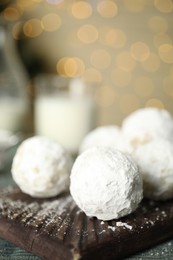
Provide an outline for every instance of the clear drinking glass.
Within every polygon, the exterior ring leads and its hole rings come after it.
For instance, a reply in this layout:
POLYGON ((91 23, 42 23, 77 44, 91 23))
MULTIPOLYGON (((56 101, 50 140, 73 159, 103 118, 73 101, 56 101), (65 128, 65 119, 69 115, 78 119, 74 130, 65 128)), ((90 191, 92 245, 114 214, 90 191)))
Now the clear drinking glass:
POLYGON ((40 75, 35 81, 36 90, 35 107, 35 120, 35 134, 49 137, 56 140, 64 146, 72 155, 76 155, 80 144, 85 135, 95 127, 96 111, 96 107, 93 96, 90 90, 93 88, 88 86, 79 78, 75 78, 71 79, 67 78, 63 78, 56 75, 40 75))
POLYGON ((0 130, 5 130, 15 132, 22 131, 25 127, 25 122, 29 107, 29 104, 27 94, 27 86, 28 82, 27 80, 27 76, 24 69, 16 50, 15 43, 7 24, 6 26, 1 19, 0 20, 0 130))
POLYGON ((13 39, 9 25, 7 24, 0 17, 0 171, 4 169, 8 164, 9 168, 12 160, 12 150, 18 145, 22 138, 22 132, 27 131, 28 123, 27 121, 29 109, 29 99, 27 94, 28 78, 22 63, 21 62, 17 52, 14 39, 13 39))

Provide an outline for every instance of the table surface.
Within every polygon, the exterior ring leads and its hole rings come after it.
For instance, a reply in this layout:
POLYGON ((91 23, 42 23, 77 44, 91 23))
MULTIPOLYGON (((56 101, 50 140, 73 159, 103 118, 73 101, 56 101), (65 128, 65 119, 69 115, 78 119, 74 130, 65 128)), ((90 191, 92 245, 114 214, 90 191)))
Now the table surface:
MULTIPOLYGON (((172 239, 158 245, 154 247, 132 256, 128 258, 125 259, 127 260, 164 260, 172 260, 173 258, 173 239, 172 239)), ((41 260, 41 258, 30 253, 18 247, 7 241, 0 239, 0 260, 41 260)), ((0 188, 5 187, 11 185, 15 184, 14 183, 12 179, 10 171, 10 167, 7 167, 5 170, 0 172, 0 188)))

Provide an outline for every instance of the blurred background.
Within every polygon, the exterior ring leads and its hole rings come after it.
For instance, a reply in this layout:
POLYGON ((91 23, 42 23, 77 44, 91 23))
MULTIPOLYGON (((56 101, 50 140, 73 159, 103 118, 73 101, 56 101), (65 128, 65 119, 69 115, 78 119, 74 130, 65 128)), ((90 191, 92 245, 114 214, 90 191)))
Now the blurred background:
MULTIPOLYGON (((173 16, 173 0, 89 0, 83 1, 79 0, 32 0, 28 1, 24 0, 17 0, 11 1, 1 0, 1 16, 5 22, 10 25, 10 32, 17 46, 17 50, 31 80, 41 73, 54 73, 64 77, 71 78, 81 77, 94 87, 94 97, 97 107, 97 118, 96 125, 115 124, 120 125, 124 117, 140 107, 145 107, 152 106, 161 108, 165 108, 173 114, 173 107, 172 103, 173 95, 173 32, 172 28, 173 16)), ((34 98, 34 88, 31 83, 27 90, 31 99, 34 98)))

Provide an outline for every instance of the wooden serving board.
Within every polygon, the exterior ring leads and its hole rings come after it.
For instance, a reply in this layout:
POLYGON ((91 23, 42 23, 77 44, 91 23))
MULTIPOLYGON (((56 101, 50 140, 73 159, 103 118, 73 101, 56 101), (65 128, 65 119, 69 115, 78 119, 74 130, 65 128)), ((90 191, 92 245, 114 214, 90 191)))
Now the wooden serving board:
POLYGON ((133 213, 125 217, 118 220, 106 221, 101 221, 95 218, 89 218, 78 208, 69 194, 65 194, 51 199, 34 199, 23 193, 17 188, 10 187, 5 189, 0 190, 0 237, 11 242, 20 247, 41 257, 48 260, 68 260, 72 259, 76 260, 80 259, 87 260, 100 260, 121 259, 132 254, 157 244, 173 236, 173 200, 162 202, 154 202, 147 200, 143 200, 137 210, 133 213))

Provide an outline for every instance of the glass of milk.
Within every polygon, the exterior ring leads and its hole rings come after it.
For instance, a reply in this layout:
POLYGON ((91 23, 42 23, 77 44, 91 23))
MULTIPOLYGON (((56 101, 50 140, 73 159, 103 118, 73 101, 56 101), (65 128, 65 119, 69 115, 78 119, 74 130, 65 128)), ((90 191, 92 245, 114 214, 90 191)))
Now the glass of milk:
POLYGON ((62 144, 72 155, 76 155, 80 144, 85 135, 95 127, 96 112, 96 108, 93 96, 92 96, 88 86, 85 85, 81 78, 76 78, 71 79, 67 78, 63 78, 56 75, 40 75, 35 81, 36 90, 35 107, 34 111, 35 131, 36 135, 46 136, 55 140, 62 144))

